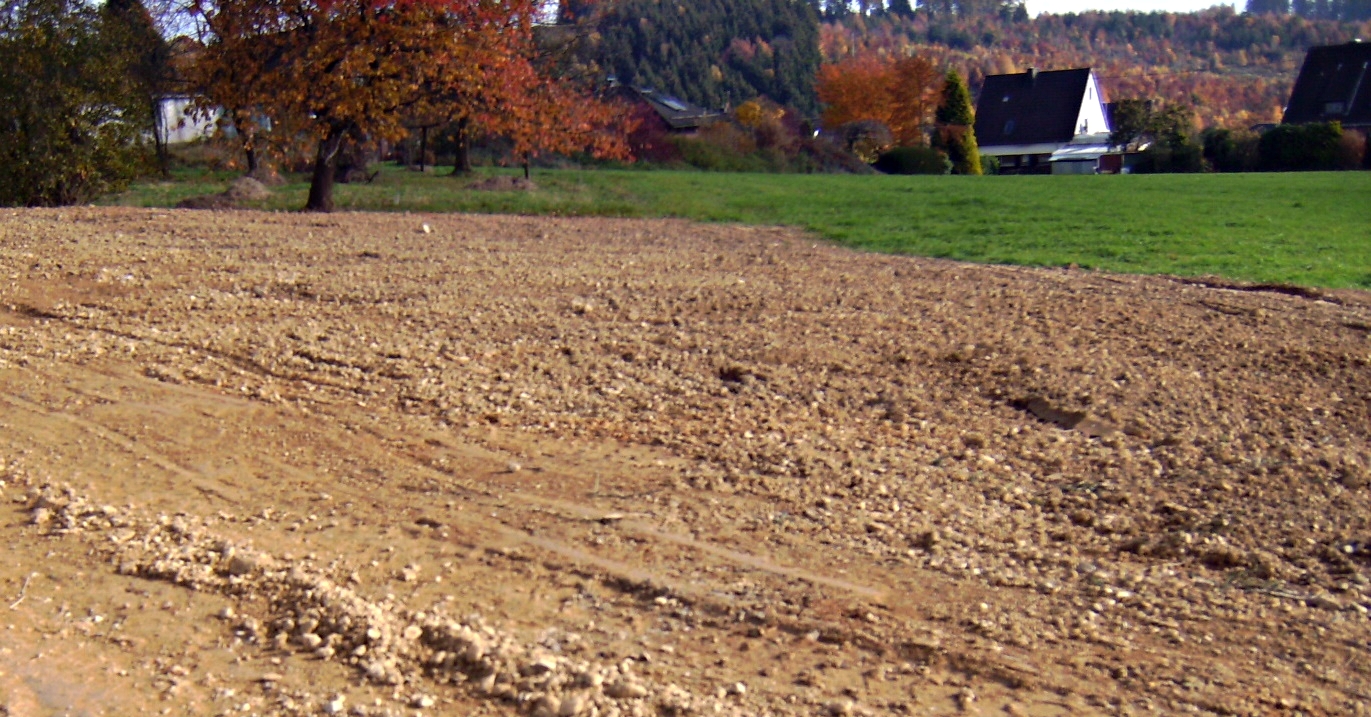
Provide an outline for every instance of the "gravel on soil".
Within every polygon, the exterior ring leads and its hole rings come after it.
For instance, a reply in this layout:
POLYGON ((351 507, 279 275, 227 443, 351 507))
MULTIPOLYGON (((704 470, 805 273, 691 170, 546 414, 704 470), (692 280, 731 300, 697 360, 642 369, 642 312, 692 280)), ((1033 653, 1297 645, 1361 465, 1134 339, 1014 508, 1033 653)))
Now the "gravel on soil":
POLYGON ((1036 714, 1365 714, 1371 710, 1371 525, 1371 295, 1192 279, 978 265, 847 252, 788 229, 663 221, 433 215, 307 215, 88 208, 0 213, 0 540, 0 645, 0 714, 46 709, 129 715, 150 701, 180 714, 1036 714))

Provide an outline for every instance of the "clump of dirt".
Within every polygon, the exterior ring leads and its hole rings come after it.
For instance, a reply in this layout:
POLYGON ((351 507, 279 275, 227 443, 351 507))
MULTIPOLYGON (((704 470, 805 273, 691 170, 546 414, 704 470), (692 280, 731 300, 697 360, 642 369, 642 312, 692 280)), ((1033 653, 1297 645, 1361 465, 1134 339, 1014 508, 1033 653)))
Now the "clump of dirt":
POLYGON ((0 603, 10 607, 0 645, 0 690, 10 711, 133 712, 153 698, 179 714, 880 714, 1356 713, 1367 708, 1371 550, 1371 299, 1365 292, 1302 292, 1154 277, 987 266, 846 252, 792 230, 650 221, 459 216, 183 214, 152 209, 17 210, 0 218, 0 294, 0 603))
POLYGON ((267 199, 271 197, 271 192, 264 183, 251 176, 244 176, 233 181, 224 193, 231 201, 258 201, 267 199))
POLYGON ((537 185, 533 181, 520 177, 505 175, 498 175, 471 183, 467 188, 479 191, 533 191, 537 189, 537 185))
POLYGON ((260 164, 257 169, 246 175, 267 187, 278 187, 285 184, 286 180, 275 166, 264 164, 260 164))

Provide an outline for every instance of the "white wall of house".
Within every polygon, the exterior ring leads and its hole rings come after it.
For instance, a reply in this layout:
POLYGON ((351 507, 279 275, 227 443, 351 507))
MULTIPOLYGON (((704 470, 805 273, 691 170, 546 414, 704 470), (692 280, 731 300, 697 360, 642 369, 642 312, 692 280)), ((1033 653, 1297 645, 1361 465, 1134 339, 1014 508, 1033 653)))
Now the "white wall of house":
POLYGON ((1105 105, 1098 80, 1092 70, 1088 77, 1086 88, 1076 122, 1075 134, 1079 135, 1111 131, 1106 120, 1105 105))
POLYGON ((191 105, 191 99, 187 97, 165 97, 158 101, 160 117, 159 129, 166 144, 178 144, 191 142, 211 136, 214 132, 221 112, 216 109, 210 117, 200 113, 186 115, 186 109, 191 105))

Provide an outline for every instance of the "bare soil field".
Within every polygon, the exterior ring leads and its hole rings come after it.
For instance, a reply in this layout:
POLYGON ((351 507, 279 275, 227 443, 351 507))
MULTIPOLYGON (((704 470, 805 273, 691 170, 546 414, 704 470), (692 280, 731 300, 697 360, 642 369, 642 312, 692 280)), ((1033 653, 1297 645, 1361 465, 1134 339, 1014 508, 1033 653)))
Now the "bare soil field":
POLYGON ((311 215, 87 208, 0 213, 0 715, 814 715, 1365 714, 1371 711, 1371 445, 1371 294, 979 265, 847 252, 791 230, 654 221, 431 215, 311 215))

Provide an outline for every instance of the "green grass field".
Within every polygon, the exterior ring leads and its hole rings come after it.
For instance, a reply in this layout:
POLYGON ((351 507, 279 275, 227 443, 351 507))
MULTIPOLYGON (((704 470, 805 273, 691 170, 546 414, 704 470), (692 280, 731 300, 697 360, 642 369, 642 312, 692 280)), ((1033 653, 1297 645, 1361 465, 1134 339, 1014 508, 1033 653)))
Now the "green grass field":
MULTIPOLYGON (((1115 272, 1221 276, 1239 280, 1337 288, 1371 288, 1371 172, 1269 174, 991 177, 731 174, 676 171, 535 170, 536 190, 528 192, 468 191, 466 179, 387 168, 372 185, 339 185, 335 199, 340 210, 664 217, 802 227, 835 242, 860 249, 982 262, 1040 266, 1072 264, 1115 272)), ((148 182, 105 200, 108 205, 171 206, 186 196, 222 190, 233 176, 187 171, 170 182, 148 182)), ((307 187, 302 182, 283 186, 260 208, 290 210, 303 206, 307 187)))

